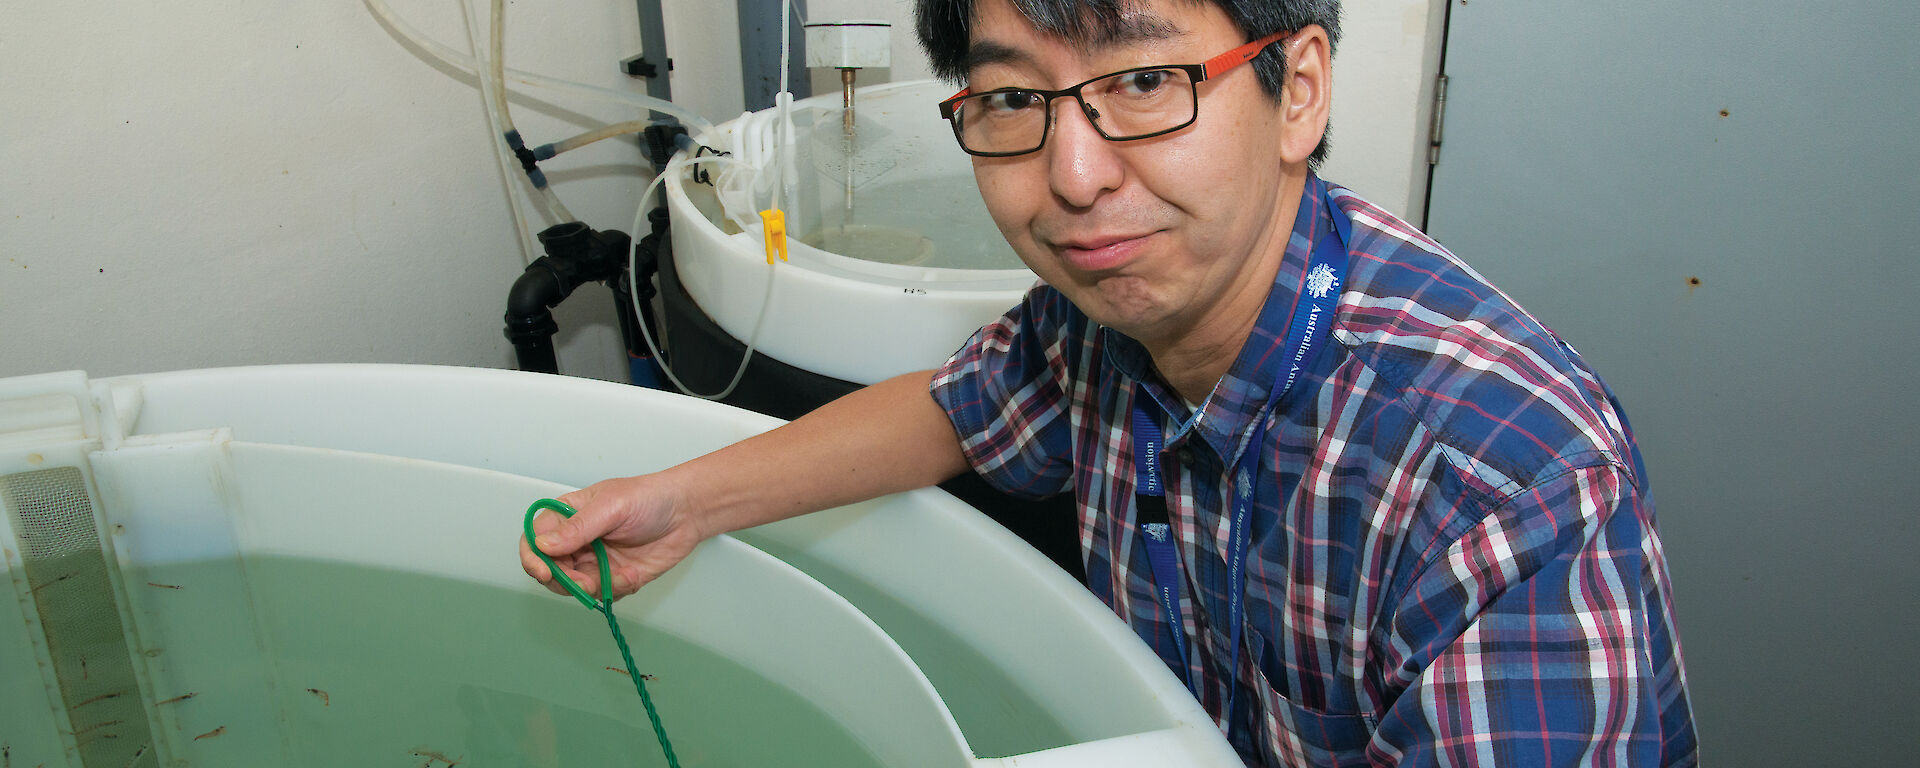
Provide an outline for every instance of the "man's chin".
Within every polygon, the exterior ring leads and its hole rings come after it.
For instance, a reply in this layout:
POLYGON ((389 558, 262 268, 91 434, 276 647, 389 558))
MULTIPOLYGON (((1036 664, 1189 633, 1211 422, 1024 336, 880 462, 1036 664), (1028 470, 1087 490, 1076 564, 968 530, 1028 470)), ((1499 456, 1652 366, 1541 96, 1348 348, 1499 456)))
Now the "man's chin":
POLYGON ((1069 299, 1095 322, 1136 338, 1141 338, 1166 322, 1169 314, 1163 303, 1146 294, 1139 285, 1123 286, 1108 285, 1114 280, 1107 280, 1079 293, 1063 291, 1069 299))

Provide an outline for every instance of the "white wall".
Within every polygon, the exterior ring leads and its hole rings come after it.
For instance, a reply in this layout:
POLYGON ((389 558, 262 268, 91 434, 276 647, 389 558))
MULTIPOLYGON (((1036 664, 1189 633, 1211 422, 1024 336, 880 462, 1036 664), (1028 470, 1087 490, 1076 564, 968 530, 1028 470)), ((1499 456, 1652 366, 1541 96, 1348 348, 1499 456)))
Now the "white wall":
MULTIPOLYGON (((165 4, 89 2, 13 4, 0 31, 0 170, 0 376, 76 368, 100 375, 227 365, 292 362, 410 362, 508 367, 514 359, 500 328, 505 292, 524 264, 505 196, 524 193, 522 180, 504 177, 493 157, 476 84, 404 43, 358 2, 278 3, 196 0, 165 4)), ((1413 207, 1426 173, 1412 170, 1424 139, 1419 64, 1438 44, 1427 32, 1432 0, 1377 1, 1348 10, 1349 36, 1337 66, 1337 149, 1326 173, 1397 211, 1413 207)), ((508 9, 507 59, 515 67, 641 93, 645 85, 617 73, 614 63, 640 50, 634 4, 516 0, 508 9)), ((734 5, 723 0, 669 0, 665 10, 676 100, 716 120, 738 115, 741 103, 734 5)), ((628 229, 648 168, 632 142, 611 140, 545 164, 566 204, 595 227, 628 229)), ((609 299, 593 285, 558 310, 562 370, 612 380, 625 377, 609 299)), ((530 143, 553 141, 599 123, 631 118, 630 110, 519 87, 513 114, 530 143)), ((812 0, 812 19, 885 18, 895 22, 894 67, 862 82, 925 76, 925 60, 912 38, 908 0, 812 0)), ((400 14, 453 48, 467 47, 457 3, 390 0, 400 14)))
MULTIPOLYGON (((1417 223, 1424 204, 1428 173, 1426 160, 1433 85, 1437 74, 1445 11, 1445 0, 1348 0, 1343 15, 1343 37, 1335 63, 1334 149, 1323 169, 1325 176, 1357 191, 1382 207, 1417 223)), ((861 84, 933 77, 913 32, 913 0, 808 0, 808 20, 821 22, 851 19, 877 19, 893 23, 892 70, 859 73, 861 84)), ((816 94, 840 89, 837 72, 816 72, 812 81, 816 94)))
POLYGON ((1322 172, 1325 177, 1350 188, 1389 211, 1419 225, 1425 201, 1428 176, 1427 154, 1433 87, 1437 75, 1444 28, 1445 0, 1348 0, 1343 18, 1343 37, 1334 62, 1333 148, 1322 172))

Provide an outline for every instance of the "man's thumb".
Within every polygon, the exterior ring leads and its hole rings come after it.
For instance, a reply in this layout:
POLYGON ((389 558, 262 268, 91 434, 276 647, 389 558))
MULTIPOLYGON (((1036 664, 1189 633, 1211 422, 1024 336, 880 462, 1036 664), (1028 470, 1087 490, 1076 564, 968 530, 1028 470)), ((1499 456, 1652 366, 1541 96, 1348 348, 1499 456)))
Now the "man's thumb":
POLYGON ((595 518, 588 513, 577 511, 573 517, 565 517, 557 512, 550 512, 554 517, 558 518, 557 525, 537 535, 534 544, 539 550, 551 556, 573 552, 585 542, 590 541, 600 535, 592 530, 595 518))

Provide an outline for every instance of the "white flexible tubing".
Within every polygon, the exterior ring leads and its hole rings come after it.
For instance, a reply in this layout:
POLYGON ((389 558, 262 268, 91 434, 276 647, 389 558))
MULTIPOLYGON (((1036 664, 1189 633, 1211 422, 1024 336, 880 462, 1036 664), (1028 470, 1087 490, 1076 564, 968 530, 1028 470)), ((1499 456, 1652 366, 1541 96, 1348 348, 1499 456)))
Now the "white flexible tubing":
MULTIPOLYGON (((492 98, 492 81, 483 73, 477 73, 480 80, 488 123, 492 134, 489 143, 492 147, 505 182, 509 205, 523 253, 523 266, 532 264, 538 251, 531 233, 527 213, 518 193, 515 178, 522 175, 516 160, 510 159, 502 138, 504 134, 492 98)), ((477 18, 470 0, 461 0, 471 45, 476 59, 483 58, 486 49, 480 36, 477 18)))
MULTIPOLYGON (((697 135, 712 129, 712 122, 682 106, 650 96, 560 79, 508 67, 505 73, 518 83, 671 115, 687 125, 697 135)), ((477 75, 474 59, 430 38, 403 20, 382 0, 362 0, 371 11, 406 40, 441 62, 457 70, 477 75)))
POLYGON ((621 135, 641 132, 654 123, 649 120, 638 120, 612 124, 551 144, 556 156, 591 144, 606 139, 621 135))
MULTIPOLYGON (((638 323, 647 346, 654 359, 673 386, 683 394, 709 400, 722 400, 731 394, 743 378, 754 353, 755 344, 767 317, 774 286, 774 264, 767 266, 767 281, 760 308, 751 332, 745 342, 745 350, 736 372, 724 389, 714 394, 695 393, 674 374, 644 321, 638 323)), ((664 183, 667 176, 666 168, 662 169, 642 193, 631 232, 640 233, 648 207, 647 202, 654 189, 664 183)), ((751 167, 734 158, 714 155, 691 157, 687 164, 718 163, 751 167)), ((636 287, 630 294, 637 317, 645 317, 646 313, 640 298, 642 292, 636 287)), ((629 249, 629 276, 637 275, 637 249, 629 249)))
POLYGON ((797 184, 797 175, 793 166, 790 76, 791 41, 790 23, 794 14, 787 12, 792 4, 783 2, 781 16, 780 92, 776 96, 776 112, 778 116, 774 152, 776 183, 770 208, 783 212, 783 194, 789 183, 797 184))
MULTIPOLYGON (((489 37, 486 57, 479 59, 487 65, 479 77, 493 120, 496 138, 496 150, 504 153, 511 150, 503 144, 508 133, 518 136, 507 101, 507 94, 504 79, 504 0, 491 0, 489 17, 489 37)), ((527 177, 527 183, 532 186, 531 194, 543 204, 550 223, 563 223, 577 220, 561 202, 550 186, 533 185, 533 178, 527 177)), ((471 22, 474 14, 472 0, 463 0, 471 22)), ((509 165, 517 164, 519 158, 508 156, 509 165)))

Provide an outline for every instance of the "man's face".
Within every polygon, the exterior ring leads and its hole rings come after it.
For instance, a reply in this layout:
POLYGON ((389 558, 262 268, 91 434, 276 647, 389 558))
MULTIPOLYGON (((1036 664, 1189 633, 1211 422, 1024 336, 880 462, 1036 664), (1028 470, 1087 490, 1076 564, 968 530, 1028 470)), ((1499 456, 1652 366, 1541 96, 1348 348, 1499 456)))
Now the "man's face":
MULTIPOLYGON (((1282 196, 1286 172, 1280 150, 1282 107, 1262 91, 1251 67, 1241 66, 1198 86, 1199 104, 1195 124, 1167 135, 1122 143, 1104 140, 1070 97, 1053 102, 1053 123, 1044 146, 1035 153, 1007 158, 974 158, 975 176, 989 212, 1025 264, 1095 320, 1149 343, 1186 338, 1219 315, 1223 306, 1260 306, 1270 285, 1256 277, 1276 268, 1291 231, 1294 198, 1282 196)), ((1063 88, 1108 73, 1141 66, 1199 63, 1247 42, 1223 12, 1208 3, 1142 2, 1132 10, 1159 20, 1131 26, 1164 31, 1089 50, 1039 32, 1005 0, 983 0, 976 7, 971 46, 980 62, 969 71, 968 87, 975 92, 1007 87, 1063 88)))

